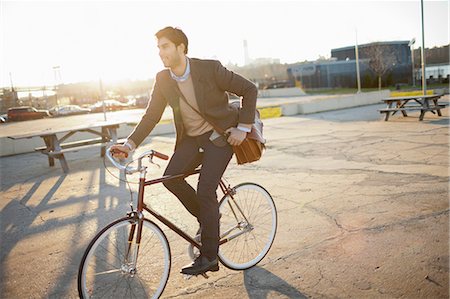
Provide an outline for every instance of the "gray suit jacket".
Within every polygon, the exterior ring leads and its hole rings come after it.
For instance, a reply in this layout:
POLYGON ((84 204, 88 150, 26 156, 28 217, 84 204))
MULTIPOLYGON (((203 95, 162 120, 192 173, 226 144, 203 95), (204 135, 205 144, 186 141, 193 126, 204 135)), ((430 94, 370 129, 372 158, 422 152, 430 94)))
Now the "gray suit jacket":
MULTIPOLYGON (((195 94, 200 112, 216 125, 225 130, 231 127, 235 126, 239 123, 250 124, 254 123, 257 94, 257 89, 254 84, 241 76, 230 71, 221 65, 220 61, 193 59, 189 58, 191 74, 194 86, 195 94), (229 105, 229 101, 227 91, 242 97, 241 104, 241 109, 229 105)), ((169 103, 173 111, 177 135, 176 147, 184 136, 184 127, 181 116, 179 101, 180 101, 181 93, 175 80, 173 80, 168 69, 165 69, 157 74, 152 93, 145 113, 140 121, 128 138, 132 140, 137 146, 144 140, 160 120, 165 108, 169 103)))

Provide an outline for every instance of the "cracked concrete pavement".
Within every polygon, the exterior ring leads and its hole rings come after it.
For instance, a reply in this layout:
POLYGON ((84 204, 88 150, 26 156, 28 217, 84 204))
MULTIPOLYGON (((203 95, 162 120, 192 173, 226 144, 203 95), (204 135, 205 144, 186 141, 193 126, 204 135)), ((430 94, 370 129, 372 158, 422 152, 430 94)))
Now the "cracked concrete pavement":
MULTIPOLYGON (((440 117, 427 113, 423 122, 418 122, 418 113, 406 118, 397 115, 384 123, 376 110, 380 105, 363 107, 308 115, 265 120, 265 130, 268 146, 262 161, 239 168, 233 161, 225 176, 233 184, 245 181, 255 181, 268 189, 277 204, 279 219, 277 236, 270 252, 260 264, 249 270, 241 272, 222 268, 207 280, 201 277, 186 280, 177 272, 189 260, 186 254, 187 243, 165 228, 173 254, 171 276, 162 298, 308 298, 449 298, 449 126, 448 108, 440 117)), ((129 196, 125 183, 117 180, 108 171, 118 174, 109 164, 106 169, 98 155, 98 147, 66 155, 72 172, 64 176, 59 167, 49 168, 45 157, 36 153, 1 158, 1 214, 0 293, 2 298, 77 298, 76 275, 83 251, 94 234, 110 221, 124 215, 128 208, 129 196)), ((192 235, 197 230, 196 223, 174 198, 159 186, 149 190, 147 201, 192 235)), ((174 135, 149 137, 141 150, 153 148, 166 153, 172 153, 174 135)), ((159 176, 166 163, 161 161, 161 168, 152 168, 149 176, 159 176)))

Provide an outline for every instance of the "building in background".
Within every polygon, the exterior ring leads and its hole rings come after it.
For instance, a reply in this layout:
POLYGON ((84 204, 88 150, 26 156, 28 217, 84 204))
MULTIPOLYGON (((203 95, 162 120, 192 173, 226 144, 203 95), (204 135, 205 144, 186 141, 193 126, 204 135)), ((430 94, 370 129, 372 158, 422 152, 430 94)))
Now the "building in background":
MULTIPOLYGON (((293 65, 287 69, 289 80, 296 82, 305 88, 341 88, 345 87, 352 88, 356 88, 356 71, 355 46, 339 48, 331 49, 331 59, 327 60, 321 60, 293 65)), ((388 70, 382 77, 383 86, 402 83, 407 84, 412 80, 411 55, 411 51, 409 45, 409 41, 393 41, 389 42, 378 42, 360 45, 358 46, 359 52, 360 75, 362 87, 377 87, 377 75, 372 66, 373 59, 379 59, 382 64, 385 56, 392 56, 389 62, 388 70), (381 55, 376 53, 384 53, 381 55)))
MULTIPOLYGON (((426 65, 425 72, 426 78, 428 83, 449 83, 450 73, 449 45, 440 47, 428 48, 425 49, 425 59, 426 65)), ((414 74, 416 81, 421 82, 421 65, 420 48, 414 50, 415 71, 414 74)))
POLYGON ((6 113, 7 110, 12 107, 17 106, 18 106, 19 100, 17 92, 14 88, 11 88, 11 90, 6 88, 2 88, 0 91, 0 113, 6 113))

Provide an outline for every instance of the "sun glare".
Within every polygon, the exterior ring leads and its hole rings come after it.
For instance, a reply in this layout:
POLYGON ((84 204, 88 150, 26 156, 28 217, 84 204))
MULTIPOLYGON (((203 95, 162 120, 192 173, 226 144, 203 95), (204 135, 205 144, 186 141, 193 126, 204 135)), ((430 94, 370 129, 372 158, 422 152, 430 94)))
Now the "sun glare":
MULTIPOLYGON (((182 28, 189 37, 189 57, 220 59, 224 65, 229 63, 244 65, 243 40, 247 41, 249 54, 252 58, 267 57, 279 59, 283 64, 307 60, 314 60, 321 56, 328 57, 332 48, 348 46, 355 42, 355 32, 358 28, 358 39, 360 43, 384 40, 408 40, 414 37, 420 42, 420 8, 417 3, 384 1, 372 2, 363 1, 349 2, 333 1, 329 2, 315 1, 210 1, 206 2, 180 1, 147 1, 129 2, 123 1, 75 2, 61 1, 39 2, 19 2, 7 1, 2 3, 1 28, 2 36, 1 86, 10 86, 10 78, 15 85, 52 85, 56 83, 65 83, 96 80, 113 81, 123 79, 151 79, 163 66, 159 59, 154 33, 163 27, 170 25, 182 28), (54 66, 59 66, 59 77, 55 71, 54 66)), ((427 46, 441 46, 448 43, 448 2, 426 2, 427 46)))

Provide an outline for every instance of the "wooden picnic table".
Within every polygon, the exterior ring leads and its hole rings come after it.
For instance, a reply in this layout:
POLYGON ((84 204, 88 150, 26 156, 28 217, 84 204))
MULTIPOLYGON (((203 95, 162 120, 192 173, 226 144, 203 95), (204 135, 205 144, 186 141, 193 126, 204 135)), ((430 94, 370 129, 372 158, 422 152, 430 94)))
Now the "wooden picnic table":
POLYGON ((125 122, 119 121, 104 121, 102 122, 89 123, 72 127, 69 129, 57 130, 59 129, 54 129, 22 135, 8 136, 8 138, 15 140, 37 137, 41 137, 46 145, 34 149, 48 156, 49 165, 50 167, 54 166, 54 159, 58 159, 65 174, 69 172, 69 168, 66 160, 64 154, 70 151, 76 151, 84 147, 95 144, 102 144, 100 153, 102 158, 105 154, 107 143, 117 143, 117 128, 125 122), (78 132, 85 132, 90 133, 96 136, 96 138, 67 142, 66 140, 78 132))
POLYGON ((440 110, 445 108, 447 104, 438 103, 439 98, 442 97, 442 94, 438 94, 434 95, 422 95, 399 97, 393 97, 382 99, 383 102, 387 104, 387 107, 379 110, 380 113, 385 113, 385 121, 387 121, 392 112, 392 116, 400 110, 404 117, 408 116, 406 111, 420 110, 421 112, 419 120, 422 121, 426 112, 431 112, 436 115, 435 110, 439 116, 443 116, 442 115, 440 110), (406 105, 410 102, 410 105, 406 105))

